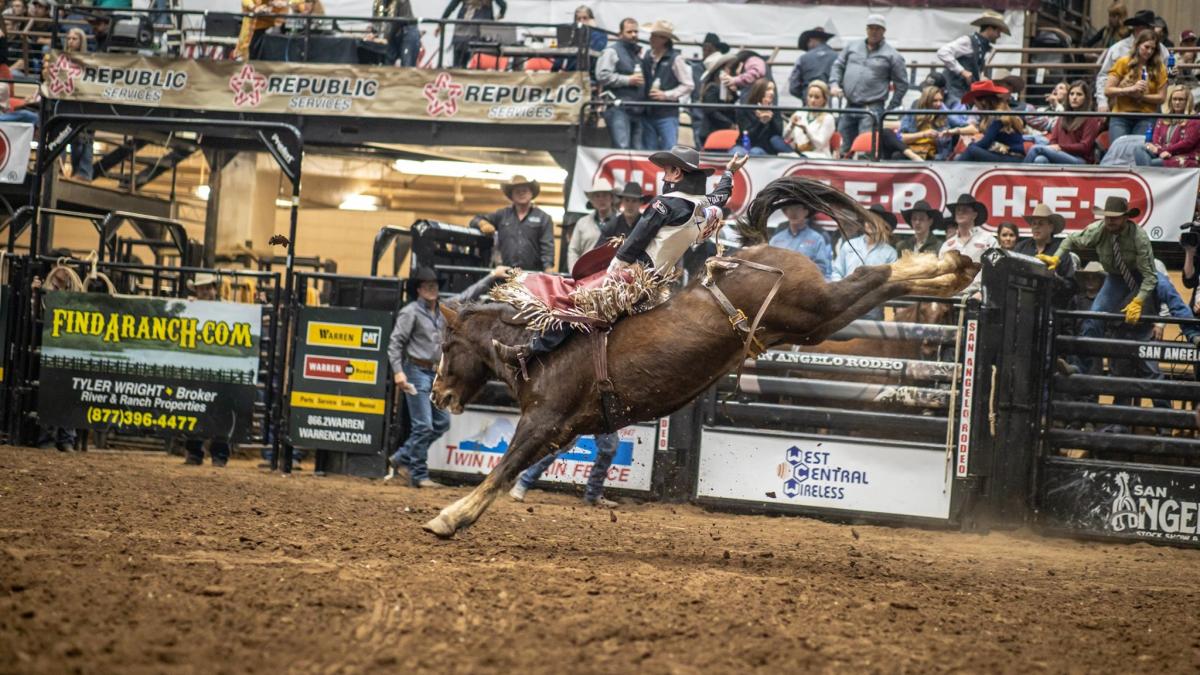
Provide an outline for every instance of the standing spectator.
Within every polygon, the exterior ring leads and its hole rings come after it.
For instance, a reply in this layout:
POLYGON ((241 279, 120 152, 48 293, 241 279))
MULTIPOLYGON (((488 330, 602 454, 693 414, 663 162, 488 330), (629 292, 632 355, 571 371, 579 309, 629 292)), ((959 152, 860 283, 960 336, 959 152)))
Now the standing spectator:
POLYGON ((833 64, 837 58, 837 53, 826 43, 836 35, 818 27, 802 32, 799 37, 798 48, 806 52, 797 59, 789 78, 789 91, 791 95, 802 100, 805 98, 813 81, 828 82, 833 64))
MULTIPOLYGON (((1153 166, 1188 167, 1200 167, 1200 119, 1192 116, 1186 119, 1174 118, 1158 120, 1154 128, 1152 142, 1145 144, 1146 163, 1153 166)), ((1169 114, 1193 116, 1194 110, 1194 102, 1191 91, 1185 86, 1176 84, 1168 87, 1167 94, 1167 102, 1164 106, 1164 112, 1169 114)))
POLYGON ((643 89, 645 77, 641 69, 641 57, 638 42, 638 22, 632 18, 626 18, 621 21, 619 39, 607 47, 601 54, 596 63, 596 79, 602 90, 602 97, 609 98, 609 104, 605 106, 604 116, 614 147, 621 149, 641 148, 643 107, 631 104, 644 100, 643 89))
POLYGON ((942 246, 943 240, 932 233, 933 228, 943 228, 941 211, 933 208, 924 200, 920 200, 910 209, 900 211, 906 221, 913 230, 913 236, 904 238, 896 247, 898 252, 911 251, 917 253, 932 253, 937 254, 942 246))
POLYGON ((830 243, 824 233, 810 226, 812 214, 805 206, 797 204, 789 204, 782 209, 787 221, 786 226, 780 229, 769 241, 769 245, 790 250, 804 255, 816 265, 826 280, 830 279, 832 272, 832 251, 830 243))
POLYGON ((818 79, 809 83, 806 96, 806 107, 819 110, 796 111, 789 119, 783 133, 785 142, 796 152, 806 157, 829 159, 834 156, 830 147, 835 129, 835 122, 832 114, 828 111, 830 92, 828 85, 823 81, 818 79))
MULTIPOLYGON (((941 114, 910 114, 902 116, 900 128, 900 140, 922 160, 933 160, 944 161, 950 156, 958 139, 963 135, 968 135, 976 130, 968 126, 965 116, 941 114)), ((948 111, 944 98, 944 92, 935 86, 926 86, 913 106, 914 110, 929 111, 948 111)))
POLYGON ((1161 44, 1169 49, 1174 47, 1174 43, 1170 38, 1170 33, 1168 25, 1162 16, 1156 16, 1153 23, 1152 28, 1155 32, 1161 44))
POLYGON ((613 214, 614 187, 608 179, 602 177, 596 179, 589 190, 584 192, 588 199, 587 206, 591 211, 576 221, 568 246, 567 267, 568 273, 573 268, 579 257, 596 246, 600 239, 602 226, 613 214))
POLYGON ((1007 163, 1021 163, 1025 155, 1024 142, 1025 124, 1018 116, 1003 114, 1010 111, 1007 95, 1009 90, 988 80, 972 84, 970 91, 964 96, 963 101, 968 103, 976 102, 991 113, 980 118, 980 125, 983 129, 982 137, 969 145, 955 160, 960 161, 1007 163))
MULTIPOLYGON (((650 34, 650 51, 643 56, 642 69, 649 81, 644 86, 646 99, 658 102, 687 103, 695 86, 691 69, 674 45, 677 38, 673 32, 673 24, 664 20, 659 20, 645 28, 650 34)), ((642 129, 642 149, 668 151, 677 144, 680 121, 680 106, 674 105, 646 107, 642 129)))
POLYGON ((1001 14, 986 10, 981 16, 970 24, 979 30, 969 35, 962 36, 940 47, 936 53, 938 60, 945 66, 946 88, 946 99, 952 103, 959 101, 973 82, 982 81, 988 55, 1001 35, 1011 33, 1001 14))
MULTIPOLYGON (((869 110, 880 116, 885 108, 892 109, 899 107, 908 88, 904 58, 885 40, 886 21, 881 15, 872 14, 867 19, 865 40, 851 42, 839 55, 831 70, 831 92, 834 97, 844 97, 848 108, 859 108, 869 110), (889 87, 892 91, 890 102, 887 102, 889 87)), ((874 121, 871 115, 843 113, 838 122, 838 130, 842 137, 842 154, 847 156, 857 135, 873 130, 874 121)))
POLYGON ((421 37, 418 23, 413 12, 411 0, 373 0, 373 16, 384 18, 405 19, 405 21, 392 21, 383 26, 379 33, 385 35, 388 48, 386 59, 388 64, 406 67, 416 67, 421 46, 421 37))
POLYGON ((706 34, 701 45, 701 57, 703 69, 702 72, 710 70, 715 62, 723 56, 729 53, 730 47, 727 43, 723 42, 717 34, 711 32, 706 34))
MULTIPOLYGON (((68 144, 72 170, 71 174, 74 178, 91 183, 94 177, 94 151, 93 147, 94 135, 93 131, 82 131, 68 144)), ((79 28, 70 28, 67 32, 64 52, 86 52, 88 46, 86 34, 79 28)), ((7 100, 7 84, 3 96, 7 100)))
MULTIPOLYGON (((589 52, 599 53, 605 49, 608 43, 608 34, 598 27, 593 10, 587 5, 580 5, 574 11, 574 21, 577 29, 588 28, 589 39, 588 46, 589 52)), ((556 58, 552 67, 552 71, 573 71, 578 69, 578 56, 556 58)))
POLYGON ((1010 221, 1004 221, 998 226, 996 235, 999 248, 1008 251, 1013 251, 1020 239, 1020 232, 1017 224, 1010 221))
MULTIPOLYGON (((1074 165, 1089 164, 1094 161, 1096 140, 1099 136, 1104 120, 1098 117, 1063 117, 1052 128, 1048 139, 1050 144, 1033 146, 1025 156, 1024 162, 1074 165)), ((1077 80, 1070 85, 1067 96, 1067 110, 1073 112, 1087 112, 1092 110, 1092 99, 1089 82, 1082 80, 1077 80)))
MULTIPOLYGON (((698 97, 701 103, 708 104, 734 103, 733 93, 721 82, 721 75, 730 72, 737 55, 725 54, 713 62, 702 75, 698 97)), ((736 128, 735 110, 731 108, 693 108, 693 132, 696 137, 698 147, 703 147, 708 136, 716 131, 736 128)))
MULTIPOLYGON (((1167 82, 1166 66, 1159 52, 1160 46, 1154 31, 1146 29, 1139 32, 1134 39, 1135 50, 1115 62, 1105 84, 1105 94, 1110 102, 1113 113, 1151 114, 1157 112, 1164 101, 1167 82)), ((1127 135, 1143 135, 1152 128, 1153 119, 1125 116, 1115 116, 1109 119, 1109 131, 1111 140, 1127 135)))
MULTIPOLYGON (((503 19, 507 9, 507 0, 450 0, 442 15, 441 19, 447 19, 458 9, 456 19, 470 21, 490 21, 503 19), (493 3, 498 9, 498 15, 493 7, 493 3)), ((468 66, 472 56, 469 43, 480 35, 479 27, 459 24, 455 26, 452 42, 453 64, 455 68, 464 68, 468 66)), ((436 32, 441 32, 439 27, 436 32)))
POLYGON ((600 241, 606 241, 613 238, 628 238, 632 233, 634 228, 640 219, 643 207, 651 196, 645 194, 640 183, 634 182, 627 182, 625 186, 614 195, 619 199, 619 211, 601 225, 600 232, 600 241))
MULTIPOLYGON (((189 282, 192 297, 196 300, 207 301, 220 301, 220 280, 217 275, 209 273, 197 273, 193 280, 189 282)), ((208 449, 213 467, 225 467, 231 454, 229 438, 213 437, 208 440, 208 449)), ((204 456, 205 438, 190 436, 185 438, 184 444, 185 454, 185 465, 202 465, 204 456)))
MULTIPOLYGON (((964 193, 954 202, 947 205, 949 216, 956 227, 952 231, 948 231, 947 236, 938 253, 939 257, 944 256, 949 251, 956 251, 977 263, 981 262, 984 251, 997 247, 997 241, 995 237, 982 228, 988 217, 987 207, 969 194, 964 193)), ((981 281, 981 271, 962 293, 969 297, 978 292, 981 281)))
MULTIPOLYGON (((1172 79, 1173 82, 1187 86, 1196 97, 1195 89, 1200 88, 1200 77, 1195 68, 1188 68, 1197 64, 1197 51, 1179 51, 1176 56, 1176 68, 1177 72, 1172 79)), ((1197 48, 1197 34, 1191 30, 1184 30, 1181 35, 1180 42, 1180 48, 1193 49, 1197 48)))
POLYGON ((478 228, 483 234, 496 234, 496 248, 502 265, 519 268, 528 271, 539 271, 552 272, 554 268, 554 224, 549 214, 532 204, 540 193, 540 184, 535 180, 528 180, 524 176, 516 175, 500 186, 506 197, 512 202, 511 206, 486 214, 476 215, 470 222, 470 226, 478 228))
MULTIPOLYGON (((862 234, 841 243, 831 269, 831 280, 836 281, 846 278, 859 267, 865 265, 880 265, 892 263, 898 259, 897 251, 891 245, 891 232, 888 225, 882 217, 867 219, 863 224, 862 234)), ((883 320, 883 307, 877 307, 864 314, 862 318, 883 320)), ((890 226, 894 228, 895 219, 892 215, 890 226)))
MULTIPOLYGON (((775 105, 775 83, 766 79, 759 79, 753 87, 745 104, 765 106, 749 110, 739 110, 737 114, 738 124, 742 139, 748 139, 750 144, 748 151, 751 155, 760 156, 791 152, 792 148, 783 139, 784 129, 780 113, 767 107, 775 105)), ((730 154, 736 154, 747 151, 740 143, 731 147, 730 154)))
POLYGON ((768 66, 765 59, 756 52, 749 50, 742 50, 736 54, 731 73, 721 76, 721 81, 726 87, 734 92, 736 100, 742 103, 746 101, 753 85, 759 80, 765 78, 770 79, 768 66))
MULTIPOLYGON (((242 13, 246 15, 243 19, 238 42, 233 57, 244 60, 255 60, 261 57, 262 43, 268 30, 276 25, 277 20, 274 15, 291 13, 292 4, 296 4, 296 0, 241 0, 242 13)), ((98 36, 97 41, 99 51, 100 40, 98 36)))
MULTIPOLYGON (((1110 108, 1108 97, 1105 90, 1110 73, 1117 60, 1132 53, 1134 49, 1134 43, 1137 33, 1143 30, 1152 29, 1155 17, 1154 12, 1149 10, 1141 10, 1123 23, 1131 30, 1131 34, 1112 45, 1105 53, 1101 60, 1094 87, 1097 111, 1108 112, 1110 108)), ((1169 57, 1165 46, 1159 45, 1160 62, 1165 63, 1169 57)))
POLYGON ((1127 36, 1129 30, 1124 24, 1128 16, 1128 9, 1123 0, 1114 0, 1108 10, 1108 19, 1105 27, 1091 35, 1084 43, 1083 47, 1101 47, 1107 49, 1120 40, 1127 36))

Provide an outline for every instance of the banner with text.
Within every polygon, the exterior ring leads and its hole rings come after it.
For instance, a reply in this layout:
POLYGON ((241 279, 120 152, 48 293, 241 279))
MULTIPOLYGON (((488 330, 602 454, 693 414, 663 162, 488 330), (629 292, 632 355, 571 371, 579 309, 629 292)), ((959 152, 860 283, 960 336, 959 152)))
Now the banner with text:
POLYGON ((291 380, 289 434, 292 442, 298 446, 355 453, 378 453, 382 448, 385 426, 388 367, 384 336, 390 333, 392 313, 376 310, 305 306, 299 309, 291 380))
POLYGON ((949 517, 950 493, 945 452, 900 445, 889 445, 864 441, 841 441, 823 437, 718 432, 705 429, 702 436, 697 488, 697 498, 755 503, 774 507, 912 516, 944 520, 949 517))
POLYGON ((33 141, 34 125, 24 123, 7 123, 0 123, 0 183, 23 183, 27 173, 33 141))
MULTIPOLYGON (((468 409, 460 415, 453 415, 450 428, 438 444, 430 448, 428 462, 430 470, 454 473, 487 474, 497 465, 509 446, 518 417, 513 413, 468 409)), ((605 485, 612 488, 640 491, 650 491, 657 428, 645 425, 636 425, 619 430, 620 441, 615 458, 609 470, 605 485)), ((560 455, 541 477, 543 481, 584 485, 587 480, 596 457, 596 448, 593 436, 581 436, 572 449, 560 455)))
MULTIPOLYGON (((842 190, 865 205, 879 204, 896 214, 922 200, 939 209, 967 192, 989 207, 988 230, 1007 220, 1017 221, 1039 203, 1045 203, 1066 219, 1068 231, 1078 230, 1097 220, 1091 210, 1110 196, 1121 196, 1141 213, 1134 219, 1154 241, 1178 241, 1181 224, 1191 223, 1200 179, 1200 169, 1149 167, 1047 167, 1043 165, 999 165, 963 162, 928 163, 839 161, 776 157, 753 157, 735 177, 732 197, 726 206, 736 215, 743 213, 758 190, 771 181, 782 176, 800 176, 824 182, 842 190)), ((628 182, 638 182, 648 194, 657 194, 662 178, 661 169, 648 161, 648 153, 582 146, 578 151, 568 211, 587 212, 584 189, 601 176, 619 187, 628 182)), ((719 169, 728 161, 728 155, 703 155, 702 165, 719 169)), ((898 232, 911 232, 901 216, 898 232)), ((719 172, 710 179, 710 187, 719 177, 719 172)))
POLYGON ((39 419, 42 426, 137 431, 153 434, 226 439, 236 442, 247 439, 256 398, 262 321, 261 307, 247 304, 54 291, 46 294, 39 381, 39 419))
POLYGON ((590 93, 583 72, 541 73, 426 69, 270 62, 238 62, 157 58, 129 55, 52 52, 45 60, 43 92, 47 98, 140 106, 255 113, 270 113, 515 124, 576 124, 590 93))

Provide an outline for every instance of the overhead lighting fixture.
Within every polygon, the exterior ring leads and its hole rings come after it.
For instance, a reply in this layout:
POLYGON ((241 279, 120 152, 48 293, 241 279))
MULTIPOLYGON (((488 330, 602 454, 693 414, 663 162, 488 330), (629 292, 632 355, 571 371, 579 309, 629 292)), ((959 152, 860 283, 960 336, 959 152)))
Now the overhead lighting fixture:
POLYGON ((352 194, 345 197, 339 206, 340 210, 365 211, 374 211, 378 209, 378 204, 379 200, 376 196, 360 194, 352 194))
POLYGON ((194 190, 195 195, 200 199, 206 201, 210 198, 210 186, 206 185, 198 185, 194 190))
POLYGON ((486 180, 507 181, 517 174, 542 183, 562 185, 565 181, 568 172, 558 167, 552 166, 536 166, 463 162, 443 160, 428 160, 422 161, 399 159, 394 161, 393 168, 402 174, 486 180))

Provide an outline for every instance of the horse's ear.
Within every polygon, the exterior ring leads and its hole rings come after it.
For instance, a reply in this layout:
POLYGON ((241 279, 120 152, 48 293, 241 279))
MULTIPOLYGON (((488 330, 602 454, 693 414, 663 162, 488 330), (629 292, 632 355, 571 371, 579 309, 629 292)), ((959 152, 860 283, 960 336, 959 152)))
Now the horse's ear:
POLYGON ((440 310, 448 325, 452 329, 456 326, 458 318, 458 312, 444 304, 439 303, 440 310))

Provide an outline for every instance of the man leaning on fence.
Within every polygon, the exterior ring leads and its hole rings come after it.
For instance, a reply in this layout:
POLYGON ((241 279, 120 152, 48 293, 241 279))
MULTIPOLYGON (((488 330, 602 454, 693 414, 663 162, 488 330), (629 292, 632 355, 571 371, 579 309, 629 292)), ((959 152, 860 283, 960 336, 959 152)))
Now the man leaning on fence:
MULTIPOLYGON (((845 107, 866 109, 878 115, 886 109, 894 109, 899 107, 908 89, 905 60, 884 38, 886 31, 886 20, 880 14, 872 14, 867 19, 865 40, 850 42, 834 62, 831 72, 830 83, 833 96, 845 98, 845 107), (891 98, 888 102, 889 88, 893 88, 891 98)), ((842 154, 848 154, 857 135, 873 130, 874 124, 871 115, 843 113, 838 121, 838 131, 842 137, 842 154)))
POLYGON ((962 36, 942 46, 936 53, 937 59, 946 66, 945 73, 947 85, 945 89, 946 103, 952 106, 959 101, 969 89, 971 83, 982 80, 988 55, 999 38, 1004 34, 1010 34, 1010 30, 1000 14, 990 11, 986 11, 971 24, 979 29, 974 33, 962 36))

